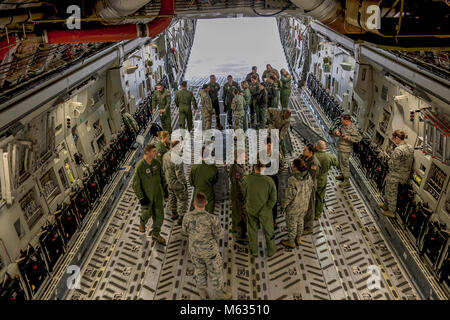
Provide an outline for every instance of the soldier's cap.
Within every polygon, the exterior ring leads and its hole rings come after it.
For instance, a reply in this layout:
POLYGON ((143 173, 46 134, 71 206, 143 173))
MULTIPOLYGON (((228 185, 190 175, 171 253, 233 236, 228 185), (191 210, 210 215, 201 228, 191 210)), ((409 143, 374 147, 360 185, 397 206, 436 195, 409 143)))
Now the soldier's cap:
POLYGON ((209 87, 208 84, 203 84, 202 89, 205 89, 209 87))

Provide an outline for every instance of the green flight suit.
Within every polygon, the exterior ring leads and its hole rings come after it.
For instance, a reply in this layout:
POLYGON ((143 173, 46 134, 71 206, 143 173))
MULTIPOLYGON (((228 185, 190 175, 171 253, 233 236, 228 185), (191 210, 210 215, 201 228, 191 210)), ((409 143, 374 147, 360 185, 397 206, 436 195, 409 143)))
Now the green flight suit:
POLYGON ((170 150, 170 142, 164 144, 159 140, 156 145, 156 152, 157 150, 156 159, 161 163, 162 163, 162 159, 165 153, 170 150))
POLYGON ((315 157, 319 160, 320 164, 320 172, 317 177, 316 199, 315 206, 315 218, 319 219, 323 211, 324 198, 327 182, 327 177, 329 169, 333 166, 337 167, 339 164, 337 158, 333 155, 324 151, 319 151, 315 153, 315 157))
POLYGON ((193 127, 191 103, 196 111, 197 109, 197 103, 195 98, 192 92, 186 89, 182 89, 177 91, 175 97, 175 103, 179 110, 179 124, 180 128, 186 128, 185 124, 187 120, 187 125, 188 131, 191 131, 193 127))
POLYGON ((229 167, 230 189, 230 196, 232 204, 232 232, 237 234, 237 238, 242 239, 246 237, 247 230, 247 226, 245 210, 244 201, 245 201, 243 187, 243 180, 246 173, 243 165, 239 164, 233 164, 229 167))
POLYGON ((250 120, 251 124, 249 125, 254 125, 255 123, 255 117, 258 109, 258 105, 259 87, 259 82, 254 82, 256 83, 250 83, 249 85, 249 89, 251 94, 250 111, 250 120))
POLYGON ((190 185, 194 187, 194 190, 191 205, 191 212, 194 208, 193 205, 193 201, 197 192, 202 192, 206 195, 208 203, 206 207, 207 212, 214 213, 214 200, 215 196, 214 191, 214 185, 218 179, 218 172, 217 167, 213 164, 206 164, 204 161, 200 164, 194 164, 191 169, 189 177, 189 181, 190 185))
POLYGON ((277 108, 276 101, 276 94, 275 85, 274 83, 272 84, 268 82, 266 82, 265 87, 266 90, 268 95, 268 104, 267 108, 277 108))
POLYGON ((152 110, 155 109, 156 105, 158 105, 159 110, 165 110, 160 116, 161 124, 164 131, 169 131, 167 132, 172 133, 171 122, 171 112, 170 108, 171 98, 170 92, 165 89, 161 92, 159 91, 155 91, 153 95, 152 102, 152 110))
POLYGON ((154 158, 149 165, 143 158, 135 165, 135 173, 133 178, 132 187, 138 199, 141 200, 147 197, 149 204, 141 206, 142 213, 140 219, 141 223, 145 226, 151 216, 153 220, 153 235, 158 236, 160 232, 164 217, 163 198, 164 197, 163 190, 163 175, 161 163, 154 158))
POLYGON ((280 98, 281 81, 278 79, 277 79, 274 82, 274 88, 275 94, 274 103, 273 101, 274 108, 278 108, 279 103, 280 99, 280 98))
POLYGON ((247 223, 249 243, 250 250, 252 255, 256 255, 258 248, 258 235, 259 223, 261 223, 264 232, 268 254, 271 255, 275 252, 274 229, 274 223, 272 213, 272 209, 277 201, 277 196, 276 187, 273 181, 270 177, 254 173, 243 178, 243 186, 247 216, 247 223))
POLYGON ((244 102, 245 100, 244 106, 244 110, 245 114, 244 118, 244 122, 243 127, 244 125, 244 131, 247 131, 248 127, 247 123, 248 121, 248 113, 252 98, 252 95, 249 88, 246 88, 244 91, 244 102))
POLYGON ((289 98, 291 93, 291 76, 292 75, 288 74, 286 76, 282 75, 280 81, 281 82, 280 99, 282 109, 288 109, 289 102, 289 98))

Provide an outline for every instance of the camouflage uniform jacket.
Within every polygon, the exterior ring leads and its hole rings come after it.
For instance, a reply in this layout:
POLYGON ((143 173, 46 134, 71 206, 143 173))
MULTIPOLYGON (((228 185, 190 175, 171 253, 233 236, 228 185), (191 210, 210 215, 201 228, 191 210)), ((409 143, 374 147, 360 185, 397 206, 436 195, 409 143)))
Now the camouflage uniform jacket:
POLYGON ((182 89, 178 91, 177 90, 175 97, 175 103, 178 108, 185 106, 190 109, 192 103, 194 110, 197 110, 197 103, 195 98, 192 92, 186 89, 182 89))
POLYGON ((201 112, 203 117, 212 116, 210 115, 214 114, 214 110, 212 106, 212 101, 210 96, 209 93, 202 89, 200 92, 200 95, 202 106, 201 112))
POLYGON ((188 245, 191 256, 202 258, 210 258, 220 254, 217 241, 223 234, 223 229, 217 217, 204 210, 200 211, 196 209, 189 212, 184 216, 182 227, 182 234, 187 235, 188 237, 188 245))
POLYGON ((172 151, 170 149, 163 157, 163 170, 167 184, 173 191, 178 192, 187 192, 187 182, 185 176, 183 163, 177 164, 172 161, 171 158, 172 151))
POLYGON ((288 180, 287 187, 286 187, 282 201, 282 211, 286 210, 288 212, 286 213, 298 211, 305 212, 307 211, 314 184, 312 179, 308 171, 302 172, 296 171, 288 180))
POLYGON ((337 147, 339 152, 352 152, 353 150, 353 144, 358 142, 361 141, 362 137, 359 132, 356 126, 352 123, 348 126, 342 125, 337 129, 334 131, 334 135, 338 129, 342 135, 338 137, 337 147), (349 139, 344 139, 343 136, 347 134, 348 138, 349 139))
POLYGON ((210 81, 208 84, 209 88, 209 95, 211 98, 212 102, 217 101, 218 101, 218 95, 220 90, 220 86, 216 81, 213 85, 210 81))
POLYGON ((244 108, 245 101, 243 96, 239 94, 238 94, 234 96, 234 97, 231 104, 231 108, 236 118, 237 117, 243 117, 245 113, 244 108))
POLYGON ((285 110, 283 110, 275 108, 268 108, 266 112, 266 116, 269 128, 269 130, 272 129, 278 129, 280 130, 279 135, 280 140, 283 139, 287 132, 289 128, 290 124, 290 118, 286 119, 284 119, 284 115, 283 114, 285 110))
POLYGON ((389 175, 393 178, 398 179, 399 182, 405 183, 410 175, 411 169, 413 163, 414 155, 414 150, 412 146, 407 143, 403 142, 396 147, 393 152, 388 162, 389 168, 389 175))
POLYGON ((155 91, 153 95, 152 102, 152 109, 156 109, 155 108, 157 104, 160 110, 162 110, 163 109, 167 111, 164 113, 170 113, 170 108, 171 96, 169 91, 164 89, 162 92, 158 91, 155 91))
POLYGON ((321 169, 321 165, 320 162, 314 154, 312 157, 308 158, 302 154, 299 158, 304 160, 308 168, 308 172, 309 172, 311 176, 314 180, 315 181, 320 174, 321 169), (316 166, 318 168, 314 169, 312 168, 312 166, 316 166))

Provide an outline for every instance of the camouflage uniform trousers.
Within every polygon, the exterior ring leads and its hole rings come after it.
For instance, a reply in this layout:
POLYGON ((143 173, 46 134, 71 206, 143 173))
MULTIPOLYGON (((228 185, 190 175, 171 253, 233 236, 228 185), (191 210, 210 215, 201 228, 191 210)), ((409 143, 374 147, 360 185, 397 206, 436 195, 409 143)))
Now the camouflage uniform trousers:
POLYGON ((386 182, 384 199, 389 211, 395 213, 397 208, 397 202, 398 190, 399 184, 406 184, 408 179, 408 175, 407 178, 403 180, 388 173, 385 180, 386 182))
POLYGON ((306 211, 302 208, 293 208, 292 210, 286 211, 286 224, 289 241, 291 243, 295 243, 296 238, 301 236, 303 232, 304 228, 304 217, 307 211, 306 211))
POLYGON ((215 256, 208 258, 199 257, 191 255, 191 259, 194 266, 194 277, 196 281, 196 285, 198 289, 203 289, 207 288, 207 279, 209 278, 213 285, 216 290, 221 290, 224 288, 223 271, 223 263, 222 258, 220 254, 216 254, 215 256))
POLYGON ((308 208, 304 215, 304 229, 309 230, 313 230, 313 226, 315 213, 315 198, 316 188, 313 188, 311 194, 309 203, 308 208))
POLYGON ((243 125, 244 119, 243 115, 239 114, 235 115, 233 115, 233 119, 234 127, 235 130, 239 129, 243 129, 243 125))
POLYGON ((152 234, 156 236, 158 236, 159 235, 164 218, 164 213, 163 202, 161 198, 161 201, 153 202, 152 201, 149 205, 141 206, 141 215, 140 220, 143 225, 146 225, 151 216, 153 222, 153 229, 152 234))
POLYGON ((257 114, 256 112, 257 118, 257 127, 258 129, 262 129, 266 128, 266 122, 267 124, 266 118, 266 114, 267 108, 262 108, 258 106, 257 107, 257 114))
POLYGON ((187 211, 188 207, 188 195, 187 191, 185 192, 177 192, 174 190, 169 186, 168 187, 168 201, 169 207, 172 213, 178 213, 181 218, 187 211))
POLYGON ((208 116, 203 116, 205 130, 211 129, 212 123, 212 115, 206 115, 208 116))
POLYGON ((349 160, 351 153, 352 152, 343 152, 339 151, 338 154, 338 158, 340 170, 342 174, 342 175, 345 179, 349 179, 350 175, 350 167, 349 160))

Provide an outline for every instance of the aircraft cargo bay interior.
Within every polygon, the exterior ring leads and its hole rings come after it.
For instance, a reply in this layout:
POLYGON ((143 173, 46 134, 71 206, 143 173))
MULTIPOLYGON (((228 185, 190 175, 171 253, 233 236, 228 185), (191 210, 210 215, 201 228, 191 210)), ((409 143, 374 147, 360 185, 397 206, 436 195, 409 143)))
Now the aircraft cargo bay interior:
POLYGON ((284 0, 214 0, 208 1, 156 0, 40 1, 0 0, 0 301, 47 300, 448 300, 450 296, 450 139, 450 30, 448 1, 284 0))

